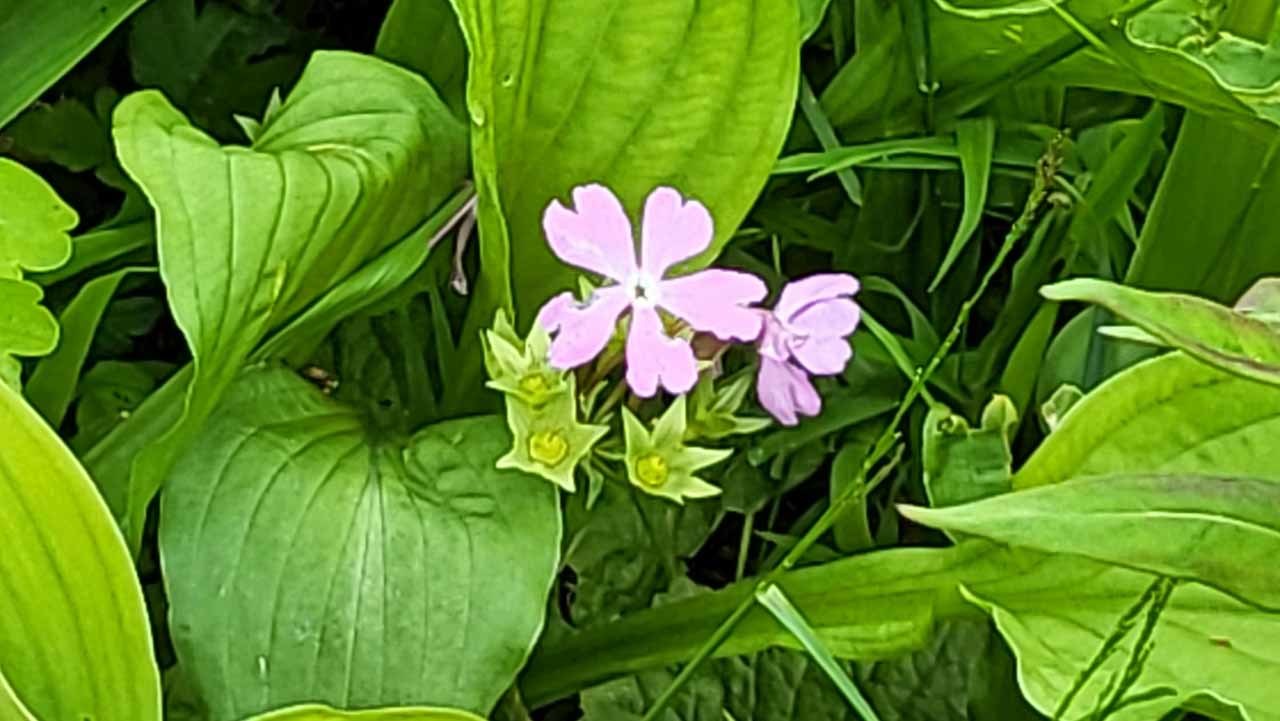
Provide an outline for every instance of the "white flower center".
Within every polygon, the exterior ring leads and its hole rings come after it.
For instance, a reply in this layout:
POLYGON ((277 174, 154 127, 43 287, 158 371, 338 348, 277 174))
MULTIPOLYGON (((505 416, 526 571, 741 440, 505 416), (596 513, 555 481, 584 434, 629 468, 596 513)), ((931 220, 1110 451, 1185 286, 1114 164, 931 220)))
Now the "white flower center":
POLYGON ((627 284, 634 304, 645 306, 654 306, 659 303, 660 289, 660 280, 643 271, 639 271, 632 276, 627 284))

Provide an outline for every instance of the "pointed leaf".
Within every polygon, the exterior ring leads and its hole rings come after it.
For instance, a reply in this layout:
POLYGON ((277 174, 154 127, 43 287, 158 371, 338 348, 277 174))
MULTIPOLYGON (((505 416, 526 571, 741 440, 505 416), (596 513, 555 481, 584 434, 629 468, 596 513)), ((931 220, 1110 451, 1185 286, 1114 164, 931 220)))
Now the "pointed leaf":
POLYGON ((116 109, 114 131, 123 167, 144 191, 155 210, 160 265, 172 312, 192 351, 194 367, 183 413, 162 438, 142 451, 129 469, 114 461, 101 476, 131 542, 136 545, 146 507, 176 457, 209 413, 248 355, 268 331, 305 308, 314 299, 413 229, 457 185, 464 161, 461 128, 422 79, 382 61, 346 52, 318 52, 284 105, 264 122, 252 148, 222 147, 189 124, 158 92, 146 91, 127 97, 116 109))
POLYGON ((0 415, 5 427, 0 449, 0 526, 4 547, 0 560, 0 673, 12 687, 13 694, 38 719, 93 719, 97 721, 160 721, 160 686, 142 594, 130 558, 107 509, 81 466, 44 421, 10 388, 0 382, 0 415))
POLYGON ((1280 481, 1280 447, 1273 441, 1280 432, 1280 389, 1220 371, 1178 352, 1140 363, 1116 375, 1070 407, 1056 429, 1014 475, 1013 488, 1028 488, 1086 476, 1120 474, 1205 474, 1246 477, 1280 481))
POLYGON ((1101 305, 1164 342, 1189 354, 1204 362, 1236 375, 1280 386, 1280 331, 1261 320, 1210 301, 1185 294, 1147 292, 1102 280, 1081 278, 1061 282, 1044 287, 1041 292, 1048 299, 1058 301, 1082 301, 1101 305))
POLYGON ((995 146, 996 128, 995 119, 989 116, 959 121, 956 130, 956 148, 959 154, 964 183, 964 203, 961 219, 945 256, 930 287, 933 291, 958 259, 981 222, 985 208, 995 146))
POLYGON ((899 507, 904 516, 929 526, 1048 552, 1075 554, 1175 578, 1198 581, 1272 610, 1280 609, 1280 569, 1272 562, 1280 553, 1280 483, 1265 480, 1186 475, 1153 475, 1149 476, 1104 476, 1073 480, 947 508, 899 507))

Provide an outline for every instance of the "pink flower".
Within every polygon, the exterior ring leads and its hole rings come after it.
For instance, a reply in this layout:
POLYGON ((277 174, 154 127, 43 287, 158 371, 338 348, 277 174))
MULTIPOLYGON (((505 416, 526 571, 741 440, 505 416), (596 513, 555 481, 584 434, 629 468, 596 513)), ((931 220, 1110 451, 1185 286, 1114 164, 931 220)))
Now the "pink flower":
POLYGON ((857 280, 848 274, 817 274, 788 284, 783 290, 773 311, 765 313, 765 321, 759 342, 760 364, 757 386, 758 397, 762 405, 781 423, 788 426, 798 424, 798 415, 815 416, 821 409, 821 400, 808 375, 834 375, 842 372, 853 354, 847 337, 853 333, 860 320, 860 310, 852 298, 859 288, 857 280))
POLYGON ((641 397, 652 397, 660 386, 674 394, 684 394, 694 386, 699 369, 689 341, 667 335, 658 309, 680 319, 696 330, 711 333, 724 340, 751 341, 759 337, 763 321, 759 310, 747 307, 763 299, 768 292, 764 283, 752 274, 721 269, 709 269, 673 278, 665 278, 671 267, 708 249, 713 237, 713 222, 706 208, 699 201, 687 201, 673 188, 657 188, 646 198, 638 263, 631 223, 618 199, 605 186, 593 184, 573 189, 573 211, 554 200, 544 214, 543 227, 552 250, 566 263, 604 276, 615 283, 596 289, 586 301, 579 303, 569 291, 550 299, 539 313, 538 322, 555 335, 548 354, 551 365, 565 370, 590 362, 605 348, 621 315, 630 309, 630 325, 626 341, 627 383, 641 397))

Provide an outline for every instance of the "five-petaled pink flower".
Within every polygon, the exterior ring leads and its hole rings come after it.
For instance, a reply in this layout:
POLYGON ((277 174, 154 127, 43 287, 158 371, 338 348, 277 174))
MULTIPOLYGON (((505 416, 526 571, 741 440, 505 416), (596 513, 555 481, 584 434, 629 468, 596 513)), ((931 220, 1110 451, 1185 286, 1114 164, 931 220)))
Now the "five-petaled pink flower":
POLYGON ((555 334, 548 354, 551 365, 565 370, 591 361, 605 348, 621 315, 630 309, 630 323, 625 346, 627 383, 639 397, 652 397, 660 386, 674 394, 686 394, 695 384, 699 370, 689 341, 667 335, 659 309, 699 331, 711 333, 723 340, 751 341, 759 338, 764 320, 759 310, 747 307, 765 298, 767 286, 753 274, 712 268, 673 278, 664 277, 673 266, 708 249, 713 237, 713 222, 707 209, 698 201, 685 201, 676 189, 662 187, 651 192, 644 206, 638 263, 631 224, 621 203, 606 186, 592 184, 573 189, 573 210, 554 200, 544 213, 543 228, 552 250, 566 263, 604 276, 615 283, 597 289, 581 304, 569 291, 554 297, 539 311, 538 322, 555 334))
POLYGON ((760 363, 756 393, 762 405, 783 425, 796 425, 799 415, 814 416, 821 410, 821 400, 808 375, 834 375, 843 371, 853 353, 847 337, 853 333, 860 320, 860 310, 852 298, 859 288, 857 280, 848 274, 818 274, 788 284, 783 290, 773 311, 765 313, 765 321, 759 343, 760 363))

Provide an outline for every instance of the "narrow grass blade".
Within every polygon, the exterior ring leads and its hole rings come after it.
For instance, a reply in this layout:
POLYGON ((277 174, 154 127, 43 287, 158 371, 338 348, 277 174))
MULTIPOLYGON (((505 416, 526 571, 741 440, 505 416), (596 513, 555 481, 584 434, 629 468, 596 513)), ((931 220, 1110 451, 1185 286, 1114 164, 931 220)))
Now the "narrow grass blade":
POLYGON ((779 622, 800 641, 810 655, 833 682, 854 710, 866 721, 879 721, 879 717, 845 671, 817 635, 798 609, 777 585, 769 585, 756 594, 756 600, 774 615, 779 622))

